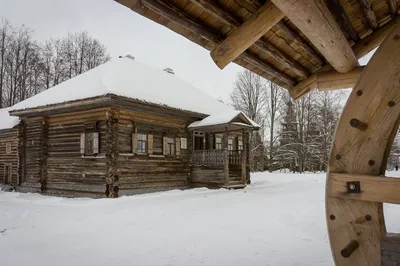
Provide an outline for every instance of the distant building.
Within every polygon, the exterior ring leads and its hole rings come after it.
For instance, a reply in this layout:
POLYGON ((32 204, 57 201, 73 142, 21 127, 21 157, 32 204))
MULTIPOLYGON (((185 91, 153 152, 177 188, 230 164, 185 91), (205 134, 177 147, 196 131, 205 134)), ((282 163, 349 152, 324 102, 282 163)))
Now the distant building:
POLYGON ((174 75, 169 71, 161 71, 139 63, 131 57, 123 57, 111 61, 49 89, 10 108, 0 111, 0 161, 4 185, 14 186, 17 190, 48 193, 70 196, 116 197, 120 195, 176 188, 186 188, 199 186, 218 187, 244 187, 249 179, 248 156, 248 135, 250 131, 258 129, 258 125, 240 112, 233 110, 174 75))

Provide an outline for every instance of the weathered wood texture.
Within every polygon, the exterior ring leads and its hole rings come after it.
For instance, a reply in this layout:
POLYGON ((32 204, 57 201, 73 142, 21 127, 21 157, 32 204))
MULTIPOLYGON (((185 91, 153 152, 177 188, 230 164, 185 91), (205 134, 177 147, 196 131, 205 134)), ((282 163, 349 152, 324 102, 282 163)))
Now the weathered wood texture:
MULTIPOLYGON (((296 1, 290 0, 252 1, 172 0, 165 1, 157 0, 115 0, 136 12, 172 30, 211 51, 231 36, 237 35, 243 25, 250 23, 263 7, 273 2, 283 10, 276 2, 283 2, 295 5, 304 4, 303 8, 297 8, 277 23, 255 41, 262 34, 252 34, 252 38, 244 38, 233 45, 243 42, 255 42, 233 61, 234 62, 290 90, 303 80, 309 77, 323 67, 329 67, 333 65, 340 72, 346 72, 357 65, 353 53, 358 57, 365 52, 374 48, 381 42, 375 33, 390 23, 398 12, 399 1, 377 0, 330 0, 296 1), (373 13, 376 19, 377 27, 371 28, 368 21, 373 13), (297 18, 304 19, 309 32, 298 25, 297 18), (318 50, 326 50, 323 57, 318 50), (309 14, 319 14, 316 19, 309 14), (328 23, 319 23, 325 19, 328 23), (324 5, 329 5, 330 11, 324 5), (318 45, 319 41, 324 46, 318 45)), ((261 19, 268 20, 274 17, 275 13, 266 15, 261 19)), ((254 32, 260 28, 255 26, 256 30, 250 29, 247 33, 254 32)))
MULTIPOLYGON (((400 23, 388 36, 371 59, 353 90, 344 109, 336 131, 335 139, 332 146, 329 162, 329 172, 327 176, 326 209, 327 220, 330 242, 336 265, 352 266, 381 265, 380 241, 385 231, 385 227, 382 203, 339 198, 330 195, 330 188, 335 182, 330 174, 339 173, 370 175, 376 176, 379 183, 379 175, 384 174, 388 155, 396 132, 399 126, 400 107, 399 103, 400 93, 398 86, 400 79, 400 23), (360 243, 358 249, 348 258, 343 258, 340 251, 354 239, 360 243), (366 124, 366 128, 359 128, 353 123, 354 119, 366 124)), ((382 190, 391 191, 382 184, 382 190)))
POLYGON ((1 130, 0 133, 0 184, 9 183, 6 179, 8 173, 5 172, 6 168, 5 166, 11 164, 12 168, 11 185, 15 186, 19 184, 19 178, 18 169, 19 162, 18 157, 19 159, 18 148, 18 127, 13 129, 1 130), (8 153, 6 152, 8 144, 10 149, 8 153))
POLYGON ((218 185, 221 186, 225 183, 224 166, 225 165, 220 165, 218 166, 192 166, 191 168, 190 177, 191 185, 196 187, 197 186, 202 186, 200 185, 206 186, 210 185, 210 186, 214 185, 214 186, 218 185))
MULTIPOLYGON (((137 116, 134 112, 121 111, 124 115, 124 119, 119 119, 118 134, 119 155, 117 161, 117 165, 119 173, 119 188, 122 193, 134 193, 137 191, 157 189, 187 188, 190 169, 190 158, 191 138, 183 125, 179 122, 175 123, 171 116, 171 121, 169 127, 166 119, 163 125, 155 124, 143 117, 137 116), (132 133, 146 134, 152 136, 152 153, 147 152, 143 154, 132 154, 132 133), (188 145, 187 149, 180 149, 179 155, 164 155, 163 138, 166 136, 175 139, 186 138, 188 145)), ((175 153, 177 147, 175 145, 175 153)))
POLYGON ((358 64, 355 56, 348 42, 329 11, 323 0, 315 0, 311 1, 307 0, 272 0, 282 11, 307 37, 325 57, 335 70, 341 73, 345 73, 355 68, 358 64))
POLYGON ((400 264, 400 234, 388 233, 382 237, 381 244, 381 255, 382 257, 381 262, 381 266, 399 266, 400 264))

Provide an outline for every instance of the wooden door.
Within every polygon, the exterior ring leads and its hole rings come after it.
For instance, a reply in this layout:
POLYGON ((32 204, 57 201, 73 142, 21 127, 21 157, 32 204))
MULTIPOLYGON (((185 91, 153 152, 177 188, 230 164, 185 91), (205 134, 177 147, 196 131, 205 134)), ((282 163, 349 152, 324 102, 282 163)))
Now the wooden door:
POLYGON ((11 184, 12 182, 12 165, 10 164, 5 164, 4 173, 4 184, 11 184))

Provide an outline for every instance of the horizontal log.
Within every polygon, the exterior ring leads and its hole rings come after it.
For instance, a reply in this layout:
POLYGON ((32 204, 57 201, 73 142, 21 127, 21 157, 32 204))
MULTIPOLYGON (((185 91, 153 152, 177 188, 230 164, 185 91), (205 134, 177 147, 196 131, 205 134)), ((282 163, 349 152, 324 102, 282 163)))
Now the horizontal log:
POLYGON ((331 181, 326 191, 328 196, 346 199, 358 200, 376 202, 400 204, 400 179, 396 178, 377 176, 355 174, 339 173, 330 173, 328 177, 331 181), (359 182, 361 193, 348 193, 347 182, 359 182))
POLYGON ((369 35, 363 39, 361 40, 353 46, 353 50, 358 60, 359 59, 360 59, 379 46, 388 35, 394 27, 396 25, 400 22, 400 18, 395 18, 369 35))
MULTIPOLYGON (((192 32, 197 34, 213 44, 216 45, 223 40, 218 33, 208 28, 200 23, 196 21, 191 17, 185 13, 181 11, 174 6, 168 3, 157 0, 142 0, 142 4, 148 8, 161 15, 165 17, 184 28, 192 32)), ((274 77, 278 79, 289 87, 292 87, 296 82, 289 76, 279 71, 274 67, 268 63, 256 56, 243 53, 240 57, 248 63, 255 66, 269 75, 274 77), (257 65, 255 65, 251 62, 257 62, 257 65)))
POLYGON ((355 68, 358 64, 355 56, 350 46, 343 33, 325 4, 323 0, 271 0, 304 34, 325 57, 327 60, 337 72, 344 73, 348 72, 355 68))
POLYGON ((347 73, 339 73, 333 70, 329 71, 315 73, 305 80, 296 85, 293 89, 289 90, 290 95, 294 100, 298 99, 304 95, 308 92, 316 88, 321 91, 341 89, 349 88, 353 88, 360 76, 365 67, 361 66, 347 73))

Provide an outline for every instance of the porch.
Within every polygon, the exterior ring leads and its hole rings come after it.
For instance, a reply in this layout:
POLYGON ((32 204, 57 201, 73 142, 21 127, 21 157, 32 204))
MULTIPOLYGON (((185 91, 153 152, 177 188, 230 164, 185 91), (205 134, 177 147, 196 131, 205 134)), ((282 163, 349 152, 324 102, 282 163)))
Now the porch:
POLYGON ((192 180, 203 181, 228 188, 241 188, 245 187, 247 183, 246 178, 246 152, 239 150, 234 151, 226 149, 220 150, 213 149, 211 150, 194 150, 192 154, 191 166, 192 180))
POLYGON ((244 188, 249 182, 249 176, 250 174, 248 165, 249 157, 249 134, 252 130, 256 130, 260 127, 241 112, 237 111, 229 112, 210 116, 201 121, 192 123, 188 128, 193 131, 193 147, 191 157, 191 174, 190 179, 192 184, 196 186, 210 186, 230 188, 244 188))

